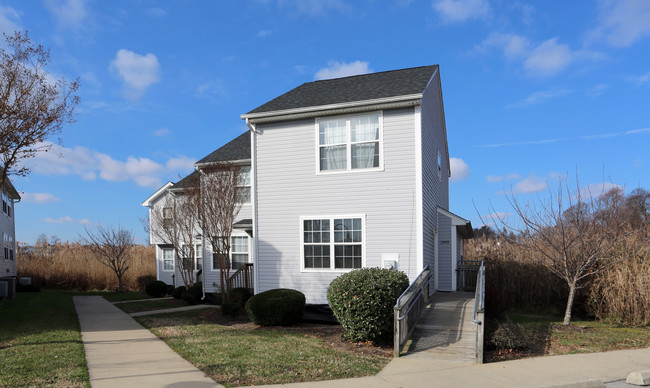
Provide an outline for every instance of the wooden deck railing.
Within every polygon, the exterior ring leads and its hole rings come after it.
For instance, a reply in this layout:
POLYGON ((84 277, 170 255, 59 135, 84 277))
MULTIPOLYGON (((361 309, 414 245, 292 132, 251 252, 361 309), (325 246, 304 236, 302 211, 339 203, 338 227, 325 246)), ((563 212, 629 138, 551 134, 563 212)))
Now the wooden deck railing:
POLYGON ((242 265, 230 278, 230 288, 246 288, 253 292, 254 287, 253 264, 247 263, 242 265))
POLYGON ((457 291, 464 291, 471 292, 475 291, 475 289, 477 282, 477 275, 479 271, 482 261, 478 260, 462 260, 457 263, 456 275, 457 273, 457 291))
POLYGON ((432 280, 432 272, 427 265, 416 279, 398 299, 394 309, 394 356, 399 357, 402 348, 408 340, 429 301, 430 293, 430 284, 432 280))

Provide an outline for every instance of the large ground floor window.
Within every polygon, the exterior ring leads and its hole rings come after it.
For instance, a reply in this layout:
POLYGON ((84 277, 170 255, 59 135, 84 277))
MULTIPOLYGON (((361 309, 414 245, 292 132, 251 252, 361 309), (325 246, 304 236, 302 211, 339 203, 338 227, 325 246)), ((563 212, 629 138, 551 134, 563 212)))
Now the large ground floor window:
POLYGON ((163 248, 162 250, 163 270, 166 271, 173 271, 174 269, 174 252, 173 248, 163 248))
POLYGON ((364 221, 363 217, 349 216, 351 217, 327 217, 302 218, 301 223, 302 257, 304 269, 319 269, 332 270, 361 268, 363 265, 364 221))

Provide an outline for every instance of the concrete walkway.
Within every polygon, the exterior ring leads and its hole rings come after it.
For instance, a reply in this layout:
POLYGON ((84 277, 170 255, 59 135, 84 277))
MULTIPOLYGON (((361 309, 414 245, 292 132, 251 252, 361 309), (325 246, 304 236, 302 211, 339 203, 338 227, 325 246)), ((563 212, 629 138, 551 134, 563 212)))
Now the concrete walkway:
POLYGON ((470 364, 459 362, 402 358, 394 359, 377 375, 361 378, 281 385, 274 386, 331 388, 338 387, 370 388, 407 387, 491 387, 514 388, 559 386, 564 387, 584 387, 597 386, 592 384, 584 384, 588 380, 598 380, 602 383, 624 380, 630 372, 650 369, 650 348, 635 350, 627 350, 598 353, 541 357, 486 364, 470 364), (573 383, 583 383, 579 385, 569 385, 573 383))
POLYGON ((127 314, 100 296, 74 296, 74 301, 80 324, 91 384, 92 388, 115 387, 199 387, 221 387, 201 371, 182 358, 172 350, 161 340, 139 324, 127 314))

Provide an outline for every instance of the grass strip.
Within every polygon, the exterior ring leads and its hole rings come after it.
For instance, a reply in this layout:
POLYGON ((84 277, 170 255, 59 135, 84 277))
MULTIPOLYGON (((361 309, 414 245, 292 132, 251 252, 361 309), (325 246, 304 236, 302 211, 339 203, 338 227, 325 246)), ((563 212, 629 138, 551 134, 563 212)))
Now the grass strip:
POLYGON ((72 298, 72 293, 63 291, 43 290, 42 292, 26 293, 17 293, 13 299, 4 300, 0 302, 0 357, 2 364, 0 371, 0 387, 47 386, 85 387, 90 386, 83 345, 78 321, 72 298))
POLYGON ((182 307, 188 306, 188 303, 182 300, 178 299, 166 299, 164 300, 155 300, 147 301, 131 302, 116 304, 115 306, 121 309, 127 313, 131 313, 173 308, 182 307))
POLYGON ((137 320, 166 342, 176 352, 203 371, 216 381, 227 386, 274 384, 325 380, 373 375, 379 372, 388 361, 388 357, 340 350, 329 347, 320 339, 280 328, 264 329, 250 325, 245 330, 208 322, 201 317, 207 316, 204 312, 190 311, 162 316, 150 316, 138 317, 137 320))

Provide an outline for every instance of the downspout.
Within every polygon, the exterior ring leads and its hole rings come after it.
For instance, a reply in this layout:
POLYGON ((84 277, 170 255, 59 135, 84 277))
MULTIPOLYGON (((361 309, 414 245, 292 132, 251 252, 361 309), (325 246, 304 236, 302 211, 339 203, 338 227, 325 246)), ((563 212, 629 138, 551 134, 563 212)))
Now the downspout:
POLYGON ((254 283, 253 290, 254 295, 259 288, 259 277, 258 254, 258 244, 257 215, 257 190, 256 146, 256 137, 255 135, 259 133, 254 123, 250 122, 249 118, 245 118, 246 124, 252 133, 251 138, 251 184, 252 188, 251 193, 252 219, 253 236, 252 237, 253 245, 252 249, 253 255, 254 274, 253 279, 254 283))
POLYGON ((204 301, 206 296, 205 283, 206 278, 204 269, 206 268, 205 263, 205 248, 205 235, 204 237, 202 233, 201 244, 201 248, 203 251, 201 252, 202 260, 202 265, 201 269, 202 275, 202 282, 201 280, 202 288, 202 292, 203 296, 202 296, 201 300, 204 301))

